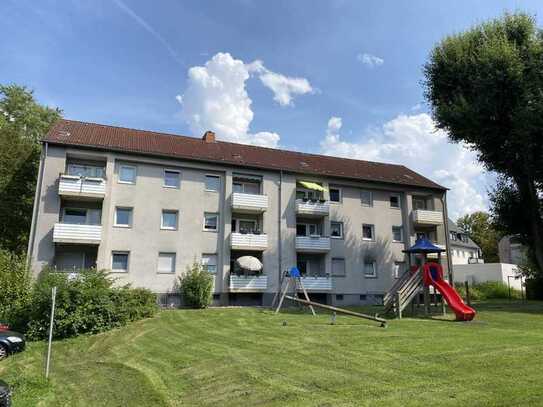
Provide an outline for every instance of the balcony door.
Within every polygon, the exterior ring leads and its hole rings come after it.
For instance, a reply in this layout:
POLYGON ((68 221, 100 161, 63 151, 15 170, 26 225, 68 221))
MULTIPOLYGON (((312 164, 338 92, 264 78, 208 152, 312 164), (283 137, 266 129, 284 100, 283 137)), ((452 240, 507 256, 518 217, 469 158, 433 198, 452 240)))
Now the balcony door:
POLYGON ((62 214, 62 223, 68 224, 91 225, 101 225, 101 209, 73 208, 64 208, 62 214))

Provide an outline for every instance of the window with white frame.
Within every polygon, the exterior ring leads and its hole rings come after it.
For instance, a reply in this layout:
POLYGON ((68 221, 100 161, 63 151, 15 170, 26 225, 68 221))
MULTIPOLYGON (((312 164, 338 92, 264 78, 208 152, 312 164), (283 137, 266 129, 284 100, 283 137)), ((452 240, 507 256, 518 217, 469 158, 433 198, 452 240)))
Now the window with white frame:
POLYGON ((368 278, 377 278, 376 262, 371 260, 365 260, 364 263, 363 268, 364 266, 363 272, 365 277, 368 278))
POLYGON ((392 226, 392 230, 393 242, 403 242, 403 228, 400 226, 392 226))
POLYGON ((158 262, 157 269, 158 273, 175 273, 176 253, 170 252, 159 252, 158 257, 158 262))
POLYGON ((215 254, 202 254, 202 256, 201 263, 204 270, 210 273, 215 274, 217 271, 217 255, 215 254))
POLYGON ((204 230, 207 231, 216 231, 218 230, 219 216, 217 213, 204 213, 204 230))
POLYGON ((69 163, 67 167, 67 174, 75 176, 97 178, 105 178, 105 168, 100 166, 81 164, 69 163))
POLYGON ((362 236, 363 240, 367 241, 371 241, 375 240, 375 234, 374 225, 370 224, 363 224, 362 229, 362 236))
POLYGON ((211 175, 206 175, 205 178, 205 190, 208 191, 215 192, 219 192, 220 188, 220 178, 219 176, 211 175))
POLYGON ((128 207, 116 207, 115 213, 114 226, 118 227, 122 227, 129 228, 132 226, 132 217, 133 209, 128 207))
POLYGON ((297 223, 296 228, 297 236, 320 236, 321 234, 321 228, 319 224, 307 223, 297 223))
POLYGON ((342 200, 342 192, 340 188, 335 187, 331 187, 329 190, 330 198, 330 202, 340 203, 342 200))
POLYGON ((415 196, 413 196, 412 201, 414 210, 424 210, 428 209, 427 201, 425 197, 415 196))
POLYGON ((171 188, 178 189, 180 186, 180 171, 176 170, 165 169, 164 172, 164 181, 163 186, 167 188, 171 188))
POLYGON ((176 210, 164 210, 162 211, 161 222, 161 229, 168 230, 176 230, 178 226, 178 211, 176 210))
POLYGON ((343 258, 332 258, 332 275, 335 276, 344 276, 346 275, 345 264, 345 259, 343 258))
POLYGON ((240 219, 234 218, 231 225, 232 227, 232 232, 236 232, 244 234, 254 234, 255 232, 259 232, 258 226, 258 222, 253 219, 240 219))
POLYGON ((391 208, 400 209, 401 207, 401 202, 400 195, 398 194, 391 194, 389 200, 390 198, 390 206, 391 208))
POLYGON ((61 221, 62 223, 71 224, 101 225, 101 209, 75 208, 71 208, 63 208, 61 221))
POLYGON ((344 238, 343 237, 343 222, 331 222, 330 236, 333 238, 340 239, 344 238))
POLYGON ((112 253, 112 257, 111 268, 113 272, 126 272, 128 271, 129 261, 129 252, 127 251, 113 251, 112 253))
POLYGON ((260 194, 260 183, 256 182, 237 181, 233 181, 233 192, 236 193, 254 194, 256 195, 260 194))
POLYGON ((360 194, 361 198, 361 202, 362 206, 367 207, 372 207, 373 205, 373 195, 371 191, 366 190, 362 190, 360 194))
POLYGON ((121 165, 119 169, 119 183, 134 184, 135 184, 136 180, 136 167, 131 165, 121 165))
POLYGON ((395 262, 393 266, 393 278, 398 278, 402 276, 405 273, 406 269, 406 263, 404 262, 395 262))

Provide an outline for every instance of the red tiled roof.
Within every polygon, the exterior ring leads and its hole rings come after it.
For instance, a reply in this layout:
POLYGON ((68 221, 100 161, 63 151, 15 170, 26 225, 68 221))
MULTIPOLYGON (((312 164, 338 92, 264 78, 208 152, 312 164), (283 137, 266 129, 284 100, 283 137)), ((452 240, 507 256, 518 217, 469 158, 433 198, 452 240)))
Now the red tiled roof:
POLYGON ((209 144, 198 138, 152 132, 63 119, 58 121, 42 141, 57 144, 94 148, 98 149, 210 162, 272 170, 283 170, 289 172, 312 175, 319 175, 369 181, 374 181, 443 190, 446 188, 420 175, 404 166, 318 155, 217 141, 209 144))

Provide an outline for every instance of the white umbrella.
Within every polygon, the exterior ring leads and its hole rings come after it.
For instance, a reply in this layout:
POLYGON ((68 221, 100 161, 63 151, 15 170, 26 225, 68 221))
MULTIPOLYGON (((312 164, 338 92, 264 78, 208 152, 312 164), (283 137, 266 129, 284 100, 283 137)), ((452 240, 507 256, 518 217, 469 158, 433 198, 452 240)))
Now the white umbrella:
POLYGON ((245 270, 255 272, 263 270, 263 266, 259 259, 253 256, 242 256, 237 259, 236 262, 239 267, 245 270))

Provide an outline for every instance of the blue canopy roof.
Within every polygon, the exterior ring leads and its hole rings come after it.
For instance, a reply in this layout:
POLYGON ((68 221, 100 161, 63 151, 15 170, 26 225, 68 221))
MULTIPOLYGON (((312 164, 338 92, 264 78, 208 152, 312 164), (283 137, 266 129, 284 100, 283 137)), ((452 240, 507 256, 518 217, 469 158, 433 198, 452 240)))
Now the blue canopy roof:
POLYGON ((421 238, 416 241, 415 245, 408 249, 403 252, 410 253, 439 253, 447 251, 442 248, 435 245, 426 238, 421 238))

